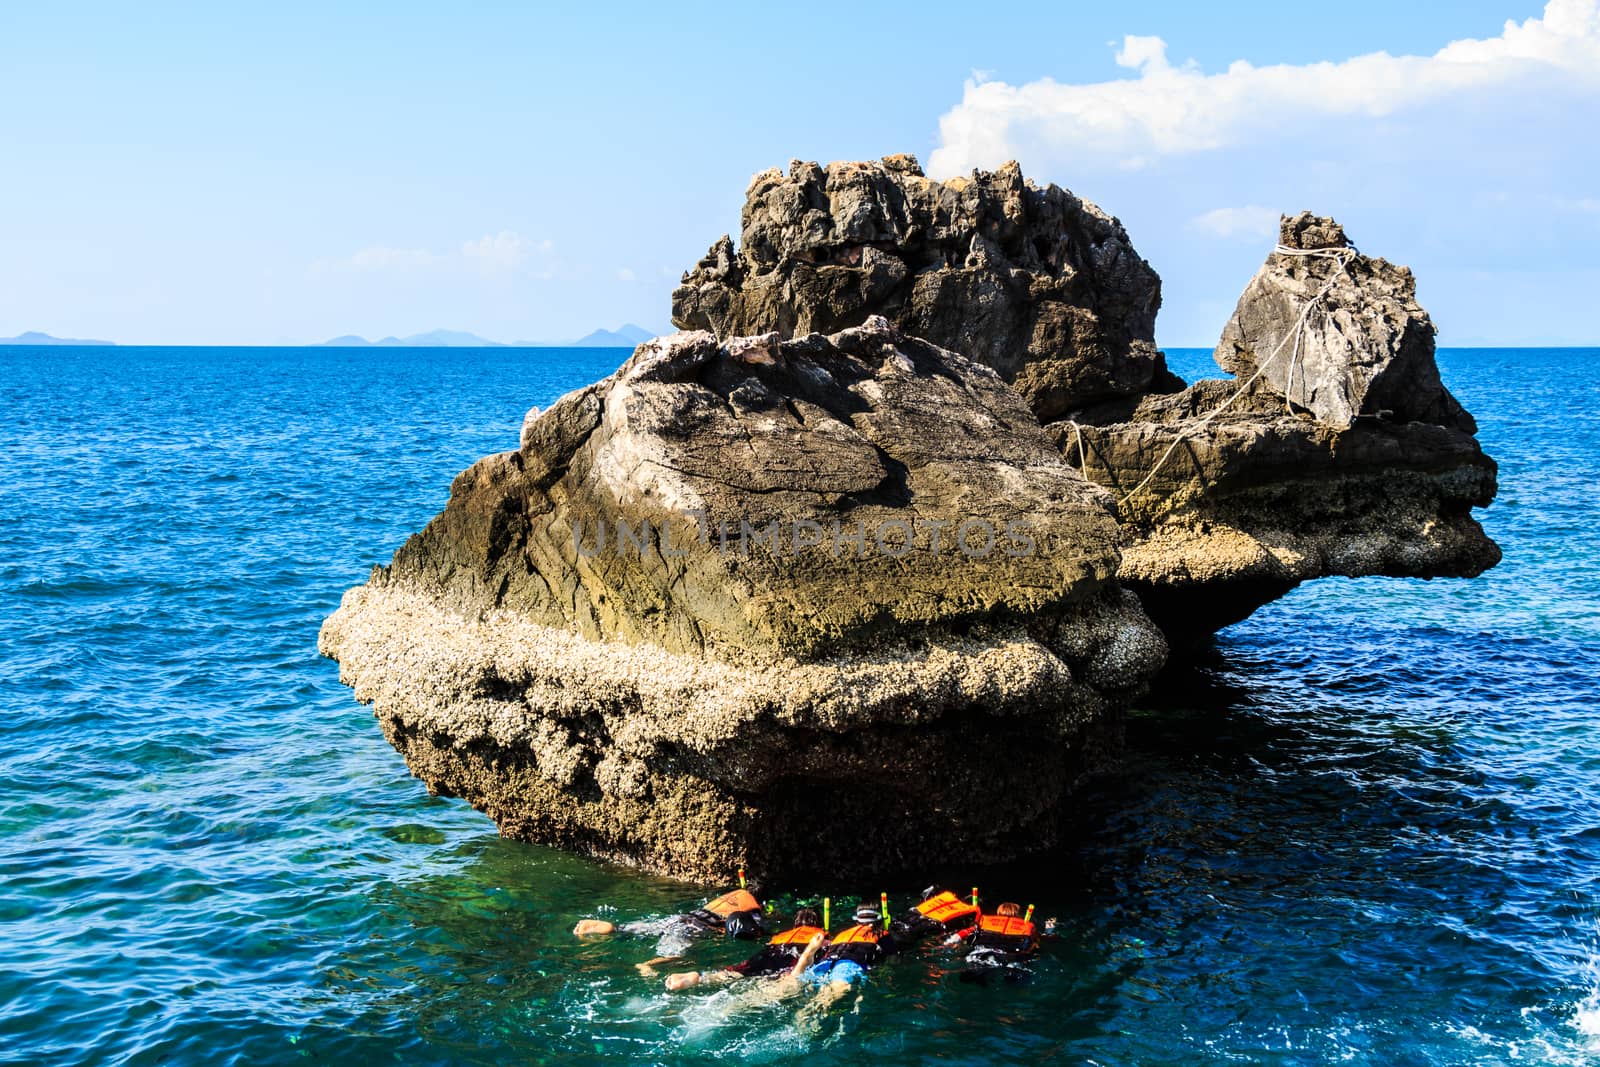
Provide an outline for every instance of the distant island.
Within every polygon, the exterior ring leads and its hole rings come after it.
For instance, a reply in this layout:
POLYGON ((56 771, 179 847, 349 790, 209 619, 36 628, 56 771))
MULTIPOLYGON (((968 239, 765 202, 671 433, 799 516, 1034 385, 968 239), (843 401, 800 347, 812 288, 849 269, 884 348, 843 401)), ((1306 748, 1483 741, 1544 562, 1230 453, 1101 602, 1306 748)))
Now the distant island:
MULTIPOLYGON (((634 347, 659 335, 630 323, 622 326, 615 330, 598 329, 578 340, 572 342, 562 347, 634 347)), ((662 331, 667 334, 673 331, 662 331)))
POLYGON ((493 341, 469 332, 442 329, 403 337, 388 336, 376 341, 370 341, 358 335, 342 335, 310 347, 634 347, 659 334, 630 323, 613 330, 597 329, 576 341, 519 341, 509 344, 493 341))
POLYGON ((28 331, 15 336, 0 338, 0 345, 13 346, 113 346, 114 342, 99 340, 59 338, 39 331, 28 331))
POLYGON ((491 341, 468 332, 441 329, 400 338, 388 336, 376 341, 369 341, 359 335, 342 335, 311 347, 508 347, 502 343, 491 341))

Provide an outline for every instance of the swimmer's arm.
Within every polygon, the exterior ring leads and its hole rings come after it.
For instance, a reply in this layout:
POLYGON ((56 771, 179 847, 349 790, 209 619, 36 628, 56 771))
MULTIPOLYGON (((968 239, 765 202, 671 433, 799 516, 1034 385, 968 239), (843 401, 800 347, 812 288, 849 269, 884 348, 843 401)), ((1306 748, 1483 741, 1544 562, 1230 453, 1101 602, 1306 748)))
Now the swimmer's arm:
POLYGON ((955 946, 974 934, 977 928, 975 925, 952 934, 945 939, 943 943, 948 946, 955 946))
POLYGON ((790 977, 799 977, 814 962, 817 955, 821 950, 826 936, 820 933, 813 936, 789 972, 790 977))
POLYGON ((583 919, 578 922, 574 928, 573 932, 576 937, 601 936, 608 935, 614 932, 616 926, 608 921, 596 919, 583 919))

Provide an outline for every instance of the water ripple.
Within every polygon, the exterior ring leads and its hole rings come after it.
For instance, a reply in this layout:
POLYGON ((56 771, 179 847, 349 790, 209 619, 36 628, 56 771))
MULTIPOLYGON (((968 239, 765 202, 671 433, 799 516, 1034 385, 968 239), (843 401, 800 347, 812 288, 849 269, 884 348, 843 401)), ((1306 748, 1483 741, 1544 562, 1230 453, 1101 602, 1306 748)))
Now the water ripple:
MULTIPOLYGON (((441 507, 452 475, 479 456, 514 445, 523 411, 610 371, 619 352, 70 349, 0 352, 0 394, 11 417, 0 482, 0 925, 9 949, 0 977, 0 1049, 17 1062, 119 1064, 345 1062, 855 1062, 862 1057, 950 1063, 1586 1063, 1600 1057, 1600 524, 1594 522, 1589 458, 1600 451, 1594 352, 1444 352, 1443 370, 1501 464, 1503 497, 1483 518, 1507 559, 1478 582, 1331 581, 1301 590, 1224 635, 1215 650, 1129 717, 1129 763, 1078 799, 1068 845, 1042 862, 984 874, 990 894, 1031 900, 1063 923, 1032 984, 980 989, 957 981, 957 961, 935 948, 877 971, 865 994, 811 1033, 783 1006, 735 1012, 723 995, 667 997, 633 971, 648 941, 575 944, 566 932, 582 914, 657 917, 696 903, 699 889, 496 839, 483 818, 459 803, 426 796, 313 647, 317 627, 341 594, 441 507)), ((704 945, 697 965, 737 959, 738 946, 704 945)), ((1190 377, 1199 354, 1177 352, 1172 362, 1190 377)))

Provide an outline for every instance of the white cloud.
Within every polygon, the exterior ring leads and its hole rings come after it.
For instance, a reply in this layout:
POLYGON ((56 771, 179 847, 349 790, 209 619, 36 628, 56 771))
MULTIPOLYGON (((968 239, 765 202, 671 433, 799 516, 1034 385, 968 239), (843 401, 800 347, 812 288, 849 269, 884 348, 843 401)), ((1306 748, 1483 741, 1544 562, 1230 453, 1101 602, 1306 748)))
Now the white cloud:
POLYGON ((630 268, 618 268, 616 272, 616 277, 619 281, 626 282, 632 282, 636 280, 635 272, 630 268))
POLYGON ((430 266, 441 258, 424 249, 408 249, 383 246, 374 246, 360 250, 345 260, 331 265, 361 271, 407 270, 430 266))
POLYGON ((1277 234, 1281 212, 1271 208, 1251 205, 1242 207, 1225 207, 1214 209, 1196 217, 1190 221, 1190 227, 1224 239, 1237 237, 1264 238, 1277 234))
POLYGON ((1018 86, 996 81, 968 80, 961 103, 940 118, 940 147, 930 156, 929 171, 941 177, 1028 156, 1033 146, 1118 165, 1137 165, 1155 156, 1197 152, 1243 143, 1256 134, 1336 116, 1379 117, 1471 89, 1504 87, 1551 75, 1591 90, 1600 87, 1600 0, 1549 0, 1542 17, 1507 23, 1499 37, 1452 42, 1431 56, 1394 56, 1382 51, 1337 62, 1257 67, 1240 59, 1220 73, 1206 74, 1193 62, 1175 67, 1167 59, 1165 42, 1157 37, 1127 36, 1115 56, 1119 65, 1138 72, 1137 77, 1090 84, 1063 84, 1048 78, 1018 86))
POLYGON ((362 249, 345 258, 333 260, 319 259, 310 266, 311 273, 315 275, 337 272, 397 272, 429 269, 445 271, 473 265, 485 275, 512 271, 526 263, 533 255, 546 255, 554 250, 554 242, 548 239, 533 242, 510 230, 463 242, 454 252, 435 252, 425 249, 374 246, 362 249))
MULTIPOLYGON (((461 255, 468 260, 476 263, 486 272, 508 271, 518 267, 528 259, 532 245, 512 231, 503 231, 498 234, 484 236, 476 240, 464 242, 461 247, 461 255)), ((543 245, 551 246, 547 240, 543 245)))

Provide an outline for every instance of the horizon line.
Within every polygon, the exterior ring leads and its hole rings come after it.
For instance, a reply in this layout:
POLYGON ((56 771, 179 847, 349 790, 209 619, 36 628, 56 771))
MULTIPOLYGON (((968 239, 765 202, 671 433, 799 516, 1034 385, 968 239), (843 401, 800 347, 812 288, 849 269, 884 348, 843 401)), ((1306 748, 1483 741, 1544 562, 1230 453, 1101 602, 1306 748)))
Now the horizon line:
MULTIPOLYGON (((223 348, 356 350, 455 349, 486 351, 498 349, 636 349, 638 345, 605 345, 547 341, 531 342, 493 342, 482 345, 386 345, 374 342, 357 345, 335 345, 324 342, 269 343, 231 342, 122 342, 93 339, 56 339, 52 342, 39 344, 15 341, 0 338, 0 348, 223 348)), ((1436 343, 1436 350, 1566 349, 1583 350, 1600 348, 1600 340, 1592 342, 1520 343, 1500 342, 1436 343)), ((1215 350, 1216 342, 1202 344, 1166 344, 1157 346, 1159 351, 1191 350, 1215 350)), ((650 339, 672 335, 658 334, 650 339)))

